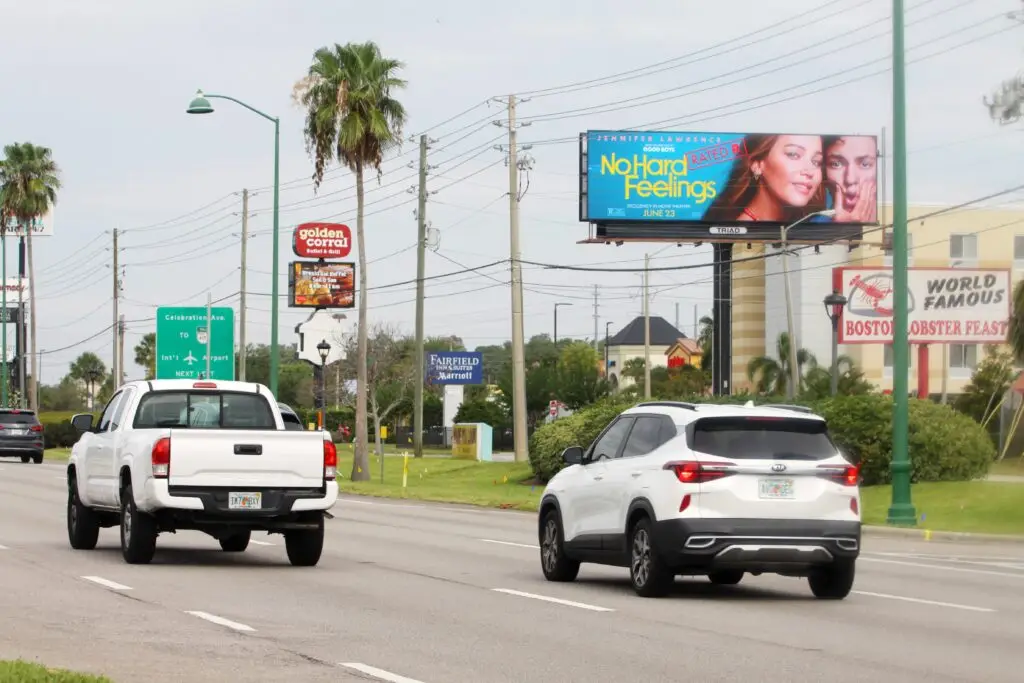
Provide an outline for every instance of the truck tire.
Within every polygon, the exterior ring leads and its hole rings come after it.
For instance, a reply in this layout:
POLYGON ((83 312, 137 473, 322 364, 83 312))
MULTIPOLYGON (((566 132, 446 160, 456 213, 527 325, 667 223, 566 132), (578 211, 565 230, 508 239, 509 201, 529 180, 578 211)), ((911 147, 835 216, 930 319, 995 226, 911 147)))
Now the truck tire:
POLYGON ((322 513, 318 518, 318 528, 310 530, 303 529, 284 531, 287 557, 293 566, 314 566, 318 563, 322 553, 324 538, 324 519, 322 513))
POLYGON ((223 551, 228 552, 244 552, 249 544, 251 536, 251 531, 248 530, 239 532, 227 537, 218 540, 223 551))
POLYGON ((93 550, 97 545, 100 528, 99 521, 95 513, 90 509, 83 505, 78 495, 76 480, 72 476, 68 482, 67 519, 67 529, 70 546, 77 550, 93 550))
POLYGON ((124 560, 130 564, 148 564, 152 559, 155 553, 156 541, 158 533, 156 521, 153 517, 138 510, 134 500, 132 489, 130 485, 122 491, 120 532, 122 553, 124 560))

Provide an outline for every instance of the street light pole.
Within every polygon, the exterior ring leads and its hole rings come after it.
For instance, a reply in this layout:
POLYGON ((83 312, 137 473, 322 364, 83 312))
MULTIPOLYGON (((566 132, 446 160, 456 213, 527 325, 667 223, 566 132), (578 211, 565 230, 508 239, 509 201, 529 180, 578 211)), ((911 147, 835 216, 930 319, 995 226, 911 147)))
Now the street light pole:
POLYGON ((214 111, 209 99, 224 99, 235 103, 274 123, 274 170, 273 195, 272 275, 271 298, 271 332, 269 380, 271 393, 276 397, 278 388, 279 359, 278 338, 279 300, 279 199, 280 173, 280 118, 271 116, 231 96, 216 94, 205 94, 200 89, 185 111, 190 114, 208 114, 214 111))
POLYGON ((789 225, 782 227, 781 232, 782 264, 783 268, 784 288, 789 348, 790 380, 787 384, 787 397, 795 398, 799 390, 800 376, 797 360, 797 342, 793 317, 791 288, 790 283, 787 239, 789 230, 816 216, 835 216, 835 210, 823 210, 806 215, 789 225))
POLYGON ((837 290, 833 290, 833 292, 824 298, 824 305, 832 326, 832 346, 831 369, 831 379, 830 392, 833 397, 838 394, 838 336, 839 324, 843 308, 847 302, 847 298, 837 290))
POLYGON ((604 352, 604 363, 605 377, 607 378, 609 367, 609 362, 610 358, 609 353, 609 329, 613 322, 611 321, 606 321, 604 352))
POLYGON ((316 347, 321 359, 321 363, 318 381, 318 392, 319 394, 318 407, 319 429, 326 429, 325 413, 326 405, 326 362, 330 352, 331 346, 324 338, 316 347))
POLYGON ((554 303, 554 316, 553 339, 557 352, 558 336, 558 308, 561 306, 572 306, 572 303, 560 303, 554 303))

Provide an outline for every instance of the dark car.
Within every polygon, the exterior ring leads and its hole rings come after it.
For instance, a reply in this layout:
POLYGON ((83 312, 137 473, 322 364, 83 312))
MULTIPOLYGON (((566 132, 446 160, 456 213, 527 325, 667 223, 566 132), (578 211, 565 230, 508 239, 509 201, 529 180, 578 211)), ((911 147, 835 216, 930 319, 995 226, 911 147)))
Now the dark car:
POLYGON ((306 429, 297 413, 286 404, 282 403, 277 403, 283 419, 286 430, 295 430, 299 431, 306 429))
POLYGON ((0 457, 20 457, 23 463, 33 462, 39 464, 43 462, 44 448, 43 428, 34 410, 0 409, 0 457))

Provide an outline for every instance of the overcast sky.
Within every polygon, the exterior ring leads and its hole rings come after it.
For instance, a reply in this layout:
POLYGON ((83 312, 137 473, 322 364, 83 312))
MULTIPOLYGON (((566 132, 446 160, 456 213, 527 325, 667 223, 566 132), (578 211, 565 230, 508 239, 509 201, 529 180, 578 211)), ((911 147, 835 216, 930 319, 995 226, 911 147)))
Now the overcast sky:
MULTIPOLYGON (((405 61, 407 136, 426 132, 432 137, 429 220, 440 233, 439 248, 426 254, 430 277, 509 258, 508 173, 497 145, 503 130, 487 122, 504 117, 504 109, 487 98, 541 90, 519 106, 520 119, 534 122, 519 133, 535 162, 521 210, 523 259, 536 262, 641 267, 645 246, 577 245, 588 231, 577 219, 577 133, 654 124, 680 130, 880 134, 891 122, 889 0, 821 0, 686 2, 660 0, 565 2, 530 0, 509 4, 445 0, 429 3, 395 0, 384 5, 303 0, 182 0, 166 3, 119 0, 0 0, 4 37, 0 44, 0 74, 5 104, 0 109, 0 142, 27 141, 51 147, 65 182, 55 214, 56 235, 35 242, 40 349, 70 348, 44 355, 42 380, 53 383, 84 350, 111 359, 109 333, 75 345, 111 324, 111 229, 122 230, 123 310, 129 321, 126 354, 129 377, 139 376, 130 347, 152 329, 156 305, 205 304, 206 292, 237 307, 241 189, 250 188, 249 340, 267 343, 270 329, 272 124, 235 105, 215 99, 213 116, 187 117, 183 111, 196 89, 229 94, 281 118, 281 294, 285 296, 292 225, 322 218, 354 223, 353 177, 335 169, 314 196, 302 135, 302 112, 289 100, 293 83, 305 73, 315 48, 338 42, 375 40, 386 54, 405 61), (571 88, 566 86, 660 63, 616 82, 571 88), (771 31, 742 39, 745 34, 782 22, 771 31)), ((980 98, 1021 64, 1021 30, 1005 15, 1020 4, 1015 0, 909 0, 907 13, 910 200, 953 204, 1018 184, 1024 135, 991 122, 980 98)), ((415 278, 414 168, 415 145, 406 142, 403 157, 385 164, 381 186, 370 185, 366 220, 371 322, 389 321, 413 332, 414 286, 379 287, 415 278)), ((526 334, 551 333, 554 302, 573 303, 559 311, 559 336, 593 337, 593 286, 600 285, 600 335, 611 320, 613 333, 641 311, 640 274, 574 273, 524 267, 526 334)), ((427 282, 426 333, 460 335, 469 347, 502 342, 510 333, 508 266, 427 282)), ((693 266, 689 270, 652 274, 652 313, 673 321, 678 302, 684 331, 692 334, 695 305, 703 315, 711 306, 709 247, 654 247, 657 265, 693 266)), ((308 315, 281 301, 280 339, 294 342, 294 326, 308 315)), ((8 274, 16 267, 16 249, 8 249, 8 274)))

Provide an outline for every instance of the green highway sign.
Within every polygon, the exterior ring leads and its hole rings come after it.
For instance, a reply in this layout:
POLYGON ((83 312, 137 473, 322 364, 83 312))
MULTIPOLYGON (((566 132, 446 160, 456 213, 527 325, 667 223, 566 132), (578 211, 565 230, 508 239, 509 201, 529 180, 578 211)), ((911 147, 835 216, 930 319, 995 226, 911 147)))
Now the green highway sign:
POLYGON ((210 377, 205 377, 207 349, 207 307, 159 307, 157 311, 156 334, 156 379, 194 379, 235 380, 234 326, 233 309, 229 307, 211 307, 211 332, 209 340, 210 354, 210 377))

